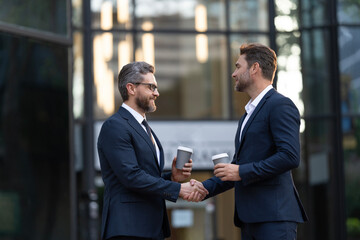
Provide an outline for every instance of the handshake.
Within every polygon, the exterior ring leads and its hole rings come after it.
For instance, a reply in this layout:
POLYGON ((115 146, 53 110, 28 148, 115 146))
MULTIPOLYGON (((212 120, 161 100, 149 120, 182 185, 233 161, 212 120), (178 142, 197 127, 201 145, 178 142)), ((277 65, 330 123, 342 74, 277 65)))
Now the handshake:
MULTIPOLYGON (((181 186, 179 196, 183 199, 188 201, 197 202, 201 201, 209 194, 207 190, 203 185, 202 183, 194 179, 189 180, 191 181, 185 183, 181 183, 181 186)), ((179 183, 184 181, 190 177, 191 175, 192 168, 193 162, 191 158, 189 162, 185 163, 182 169, 180 169, 176 168, 177 157, 176 156, 173 160, 172 167, 172 173, 171 180, 179 183)))
POLYGON ((186 183, 182 183, 179 195, 182 199, 189 201, 196 202, 202 201, 208 194, 208 192, 206 188, 204 187, 202 183, 194 179, 191 179, 190 181, 186 183))

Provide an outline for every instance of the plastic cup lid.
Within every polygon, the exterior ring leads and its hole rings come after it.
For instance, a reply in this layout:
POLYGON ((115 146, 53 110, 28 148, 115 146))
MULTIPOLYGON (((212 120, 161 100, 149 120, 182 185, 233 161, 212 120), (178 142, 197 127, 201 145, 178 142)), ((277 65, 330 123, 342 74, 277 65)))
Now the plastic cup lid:
POLYGON ((176 149, 189 152, 193 153, 193 150, 190 148, 185 147, 181 146, 180 146, 176 149))
POLYGON ((212 160, 219 159, 220 158, 229 157, 227 153, 223 153, 219 154, 212 156, 212 160))

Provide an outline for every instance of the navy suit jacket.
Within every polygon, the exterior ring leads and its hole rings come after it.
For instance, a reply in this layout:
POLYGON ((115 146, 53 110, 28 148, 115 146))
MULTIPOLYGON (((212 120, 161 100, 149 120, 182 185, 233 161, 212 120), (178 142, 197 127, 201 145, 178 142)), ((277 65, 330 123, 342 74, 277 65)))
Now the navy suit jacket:
POLYGON ((208 197, 214 196, 235 186, 235 210, 234 219, 235 225, 240 227, 242 223, 249 223, 283 221, 303 222, 307 220, 307 217, 292 179, 291 169, 298 168, 300 161, 300 149, 299 136, 300 116, 296 107, 290 99, 283 96, 274 89, 270 89, 261 100, 248 120, 243 130, 241 141, 239 140, 239 136, 242 123, 246 115, 240 119, 237 132, 235 138, 235 153, 232 163, 239 165, 239 174, 242 181, 222 181, 215 176, 203 182, 204 186, 208 189, 209 193, 208 197))
POLYGON ((180 189, 180 184, 170 181, 171 173, 166 174, 162 174, 164 163, 164 153, 161 145, 154 132, 152 133, 160 150, 160 166, 158 162, 155 148, 150 138, 142 127, 131 114, 131 113, 121 106, 118 112, 105 121, 101 129, 98 140, 98 150, 100 161, 102 177, 105 185, 101 236, 103 240, 111 237, 120 235, 125 236, 133 236, 151 238, 157 238, 162 234, 166 237, 170 236, 170 231, 165 203, 165 199, 175 202, 178 197, 180 189))

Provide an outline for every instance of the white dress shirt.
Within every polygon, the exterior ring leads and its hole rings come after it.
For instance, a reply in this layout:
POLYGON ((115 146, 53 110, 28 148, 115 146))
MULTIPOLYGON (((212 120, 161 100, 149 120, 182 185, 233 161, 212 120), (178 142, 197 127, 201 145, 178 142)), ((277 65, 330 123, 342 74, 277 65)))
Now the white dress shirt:
MULTIPOLYGON (((124 102, 121 106, 130 112, 137 121, 142 127, 146 133, 148 136, 148 134, 145 127, 142 123, 144 119, 146 120, 146 116, 145 119, 141 114, 136 111, 126 104, 124 102)), ((154 138, 154 142, 156 150, 157 156, 157 160, 160 167, 160 151, 158 146, 154 138)))
POLYGON ((270 85, 266 87, 254 100, 250 99, 250 100, 245 107, 245 110, 247 114, 242 124, 240 133, 239 138, 239 140, 241 140, 242 132, 244 128, 244 127, 252 114, 256 107, 262 99, 267 92, 270 91, 273 87, 274 86, 270 85))

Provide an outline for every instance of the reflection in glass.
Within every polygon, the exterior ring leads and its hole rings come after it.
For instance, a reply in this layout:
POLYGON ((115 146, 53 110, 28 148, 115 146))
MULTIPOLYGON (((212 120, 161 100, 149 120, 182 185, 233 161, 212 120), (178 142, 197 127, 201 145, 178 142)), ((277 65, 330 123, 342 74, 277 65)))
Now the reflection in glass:
POLYGON ((328 39, 330 38, 328 32, 324 30, 315 30, 311 31, 303 31, 301 36, 302 44, 302 59, 303 86, 303 91, 302 91, 304 103, 304 115, 315 115, 328 114, 332 113, 332 105, 331 90, 330 64, 329 62, 331 58, 330 56, 331 52, 329 50, 330 48, 328 39))
POLYGON ((329 24, 329 19, 331 19, 330 12, 331 14, 331 5, 329 2, 321 0, 303 0, 302 3, 302 12, 301 10, 302 18, 302 23, 301 23, 303 27, 309 27, 322 25, 329 24))
MULTIPOLYGON (((101 23, 100 25, 102 30, 110 30, 113 26, 113 7, 111 2, 110 1, 106 1, 102 3, 101 10, 101 23)), ((113 50, 113 34, 109 32, 104 32, 101 37, 102 37, 101 43, 102 41, 103 52, 102 54, 105 60, 108 61, 112 58, 113 50)))
POLYGON ((344 164, 345 176, 345 188, 346 206, 347 228, 347 232, 348 236, 352 239, 358 239, 360 236, 359 228, 360 218, 360 194, 359 190, 360 176, 359 174, 360 170, 360 117, 349 118, 350 123, 349 127, 343 133, 344 164))
MULTIPOLYGON (((158 84, 160 96, 155 103, 158 105, 157 111, 148 116, 155 119, 228 119, 228 94, 226 50, 226 41, 225 37, 208 35, 209 50, 207 63, 199 63, 196 57, 196 35, 162 34, 154 34, 155 54, 155 74, 158 84)), ((140 35, 138 40, 143 39, 140 35)))
POLYGON ((73 111, 74 117, 75 119, 83 117, 84 111, 84 77, 83 68, 84 70, 83 61, 83 37, 81 33, 76 31, 73 34, 73 84, 72 88, 73 98, 73 111))
POLYGON ((154 24, 154 29, 169 29, 173 30, 180 29, 194 29, 197 16, 199 13, 201 18, 206 15, 206 21, 209 29, 216 30, 225 28, 225 5, 224 1, 212 0, 207 1, 195 0, 136 0, 136 6, 135 13, 137 20, 137 28, 141 28, 143 22, 150 21, 154 24), (200 11, 199 7, 200 4, 200 11))
POLYGON ((343 144, 344 155, 345 185, 346 208, 347 226, 347 233, 349 237, 355 239, 360 237, 360 231, 356 231, 360 228, 360 192, 358 191, 360 180, 359 171, 360 173, 360 120, 359 116, 360 110, 360 81, 359 56, 360 52, 358 46, 358 40, 360 37, 360 28, 341 27, 339 28, 340 36, 339 41, 340 69, 341 97, 341 110, 343 115, 342 120, 343 144))
MULTIPOLYGON (((301 52, 300 45, 300 33, 294 32, 295 33, 283 34, 277 34, 277 44, 278 48, 277 53, 278 66, 277 71, 277 81, 276 86, 278 91, 284 95, 288 97, 294 102, 302 116, 304 112, 304 107, 303 100, 301 99, 303 87, 301 68, 300 56, 301 52)), ((301 131, 305 130, 304 129, 304 125, 302 125, 301 131)))
MULTIPOLYGON (((154 66, 155 65, 154 42, 154 35, 151 33, 144 33, 142 36, 142 48, 141 53, 143 54, 139 56, 140 60, 142 57, 142 61, 148 62, 150 64, 154 66)), ((142 28, 145 31, 151 31, 153 28, 153 24, 149 21, 147 21, 143 23, 142 28)))
POLYGON ((46 239, 51 240, 70 239, 70 221, 73 210, 70 205, 70 172, 69 115, 72 111, 69 107, 69 64, 68 47, 46 44, 26 38, 0 34, 0 59, 7 59, 0 62, 0 163, 0 233, 1 239, 46 239))
POLYGON ((110 61, 112 59, 113 55, 113 33, 109 32, 105 32, 101 34, 102 52, 102 54, 103 56, 106 61, 110 61))
POLYGON ((113 113, 115 108, 114 95, 114 74, 112 70, 108 66, 109 57, 106 51, 103 51, 103 47, 107 42, 103 40, 107 38, 103 38, 104 35, 98 35, 94 37, 93 43, 94 61, 94 82, 96 90, 96 101, 99 108, 98 110, 103 110, 104 114, 109 115, 113 113))
POLYGON ((350 23, 359 24, 360 22, 360 6, 359 1, 355 0, 339 0, 338 3, 337 13, 338 19, 340 23, 350 23))
POLYGON ((117 19, 120 24, 124 24, 128 22, 129 20, 129 0, 117 0, 117 19))
MULTIPOLYGON (((109 26, 114 27, 112 28, 128 29, 132 27, 132 21, 130 17, 130 13, 134 10, 133 9, 132 1, 126 0, 116 0, 118 1, 112 0, 91 0, 91 14, 92 12, 91 20, 93 28, 100 28, 106 30, 110 30, 109 26)), ((72 0, 77 1, 79 0, 72 0)))
POLYGON ((197 34, 196 37, 196 56, 199 63, 205 63, 208 59, 208 39, 207 35, 203 34, 197 34))
POLYGON ((142 47, 143 57, 143 61, 147 62, 152 65, 155 65, 155 61, 154 46, 154 35, 151 33, 146 33, 142 35, 142 47))
POLYGON ((38 30, 48 31, 49 32, 62 35, 67 36, 69 29, 67 29, 67 0, 54 0, 50 1, 46 0, 18 1, 12 1, 0 0, 0 21, 7 23, 35 29, 38 30))
MULTIPOLYGON (((204 34, 197 34, 196 37, 196 55, 197 59, 200 63, 204 63, 207 61, 208 57, 208 39, 206 35, 204 34)), ((195 30, 199 32, 203 32, 207 31, 207 12, 206 8, 203 4, 199 4, 196 6, 195 15, 195 30)))
POLYGON ((339 41, 340 66, 342 91, 342 112, 345 114, 360 114, 360 70, 359 66, 360 62, 360 52, 358 43, 360 38, 360 28, 341 27, 338 31, 342 33, 340 36, 339 41))
POLYGON ((230 26, 232 30, 258 30, 267 31, 268 29, 268 0, 241 0, 243 1, 235 0, 230 0, 230 26))
POLYGON ((335 131, 333 119, 310 119, 306 121, 306 129, 303 136, 306 141, 305 145, 306 151, 302 152, 304 164, 308 166, 308 180, 306 192, 300 189, 303 198, 308 199, 304 203, 306 209, 309 209, 308 214, 312 222, 311 226, 317 230, 312 233, 314 239, 324 239, 335 240, 335 236, 330 231, 336 227, 336 223, 332 217, 333 213, 330 207, 334 205, 335 197, 332 193, 332 185, 333 171, 331 167, 337 159, 336 160, 333 144, 335 131))
POLYGON ((78 28, 82 26, 82 17, 83 19, 82 12, 82 0, 72 0, 72 22, 73 26, 78 27, 78 28))
POLYGON ((118 44, 118 67, 119 71, 121 70, 123 66, 130 62, 131 62, 132 53, 131 44, 131 40, 132 42, 130 35, 127 35, 125 39, 126 40, 120 40, 118 44))
POLYGON ((122 67, 133 60, 133 39, 131 34, 115 34, 108 32, 111 36, 111 45, 105 47, 105 44, 109 44, 104 36, 105 33, 96 34, 93 39, 93 63, 95 95, 94 104, 94 113, 96 119, 105 119, 116 111, 121 103, 121 98, 117 88, 117 76, 122 67), (111 49, 111 51, 107 51, 106 49, 111 49))
POLYGON ((206 8, 203 4, 199 4, 196 6, 195 13, 195 30, 201 32, 203 32, 207 31, 207 12, 206 8))
POLYGON ((111 2, 109 1, 104 1, 101 6, 100 21, 100 26, 102 30, 109 30, 112 28, 113 24, 113 7, 111 2))

